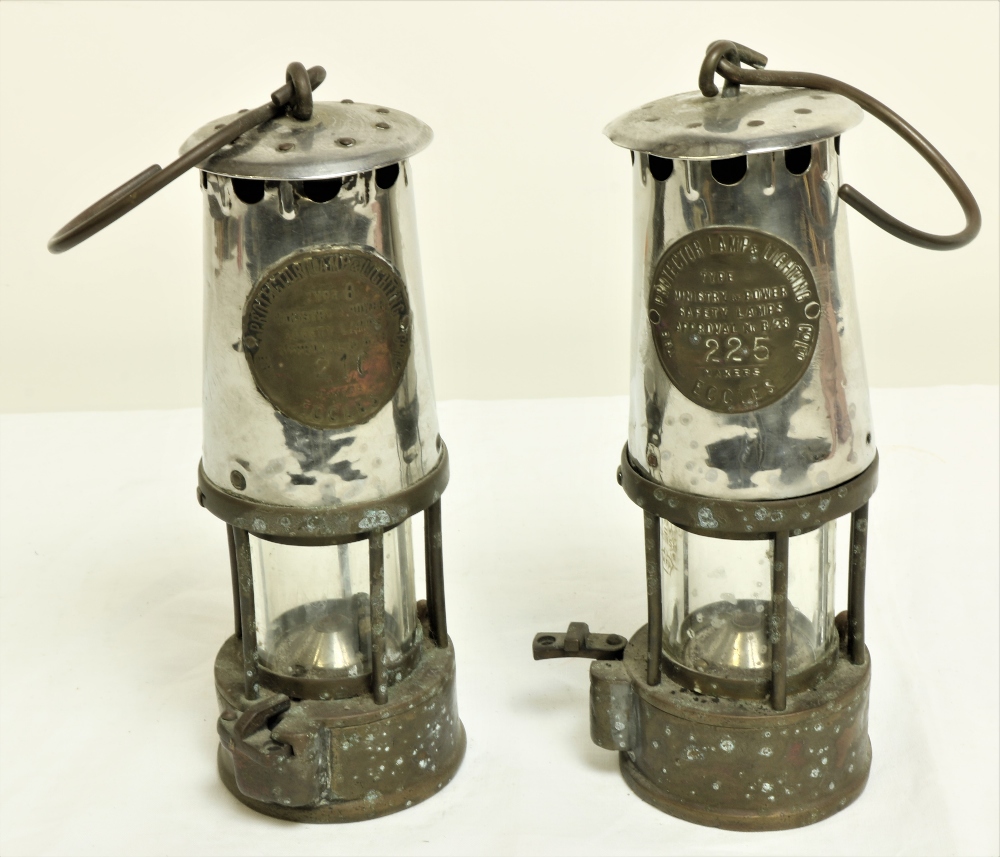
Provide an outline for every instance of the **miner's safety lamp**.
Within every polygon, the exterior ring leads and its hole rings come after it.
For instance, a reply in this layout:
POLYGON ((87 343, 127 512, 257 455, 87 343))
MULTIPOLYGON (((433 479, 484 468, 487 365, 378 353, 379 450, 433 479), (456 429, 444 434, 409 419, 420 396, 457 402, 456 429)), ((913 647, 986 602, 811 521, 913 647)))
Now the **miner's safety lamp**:
POLYGON ((294 63, 270 104, 209 123, 186 142, 180 159, 163 170, 154 166, 90 208, 53 238, 49 248, 58 253, 89 237, 190 167, 198 167, 205 212, 203 446, 197 493, 199 503, 225 522, 231 557, 235 631, 216 657, 220 775, 231 792, 253 809, 286 819, 315 822, 346 821, 391 813, 431 796, 451 779, 464 756, 465 734, 456 707, 454 652, 446 632, 440 500, 448 480, 448 453, 438 432, 416 238, 411 157, 431 142, 431 128, 397 109, 345 101, 313 104, 312 92, 326 73, 294 63), (416 601, 411 518, 423 511, 428 600, 416 601))
POLYGON ((570 656, 595 658, 591 668, 591 730, 597 745, 620 753, 620 769, 634 792, 665 812, 702 824, 745 830, 788 828, 824 819, 857 798, 867 782, 871 755, 867 724, 870 674, 865 639, 864 597, 869 499, 875 490, 878 464, 847 243, 846 202, 896 236, 920 246, 943 250, 965 245, 979 231, 980 213, 967 187, 935 148, 888 108, 853 87, 820 75, 762 70, 767 58, 731 41, 711 44, 701 70, 700 90, 649 103, 613 121, 604 133, 632 153, 634 200, 634 278, 629 433, 616 477, 644 514, 648 621, 629 641, 617 635, 592 634, 585 623, 572 623, 566 634, 540 633, 532 642, 535 659, 570 656), (861 121, 861 106, 901 134, 947 182, 966 212, 966 229, 950 237, 918 232, 885 213, 841 180, 840 135, 861 121), (848 610, 834 617, 835 530, 838 522, 850 528, 848 610), (717 72, 727 80, 721 95, 712 80, 717 72))

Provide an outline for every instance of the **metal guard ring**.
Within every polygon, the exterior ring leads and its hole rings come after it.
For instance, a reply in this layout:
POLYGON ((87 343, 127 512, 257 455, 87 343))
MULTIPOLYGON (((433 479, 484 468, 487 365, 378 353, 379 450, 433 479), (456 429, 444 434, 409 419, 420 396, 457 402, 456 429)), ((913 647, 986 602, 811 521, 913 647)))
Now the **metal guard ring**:
POLYGON ((364 539, 376 528, 387 530, 402 524, 406 519, 426 509, 440 499, 448 483, 450 472, 447 446, 442 442, 441 455, 436 467, 416 483, 385 499, 330 507, 302 508, 262 503, 223 489, 209 479, 201 462, 198 469, 198 502, 228 524, 262 539, 285 544, 318 546, 347 543, 364 539))
POLYGON ((808 495, 776 500, 733 500, 702 496, 676 490, 655 482, 639 471, 631 459, 627 443, 623 449, 617 479, 631 500, 644 510, 694 534, 717 538, 740 540, 756 540, 769 539, 777 532, 787 532, 793 536, 808 532, 831 520, 852 513, 867 502, 876 490, 878 471, 878 454, 863 472, 847 481, 824 491, 808 495))
POLYGON ((965 229, 951 235, 939 235, 922 231, 906 224, 888 213, 847 183, 839 188, 838 196, 870 221, 901 240, 926 249, 943 250, 956 249, 970 243, 980 231, 982 219, 978 205, 969 188, 955 170, 937 149, 910 124, 887 106, 866 93, 844 82, 818 74, 800 72, 764 70, 768 58, 738 43, 723 40, 714 42, 708 48, 699 73, 699 88, 705 97, 713 97, 719 93, 712 76, 717 72, 728 82, 722 96, 736 95, 740 84, 766 86, 784 86, 808 88, 831 92, 846 97, 879 120, 904 139, 942 178, 961 206, 966 222, 965 229), (740 62, 752 64, 754 68, 742 68, 740 62))

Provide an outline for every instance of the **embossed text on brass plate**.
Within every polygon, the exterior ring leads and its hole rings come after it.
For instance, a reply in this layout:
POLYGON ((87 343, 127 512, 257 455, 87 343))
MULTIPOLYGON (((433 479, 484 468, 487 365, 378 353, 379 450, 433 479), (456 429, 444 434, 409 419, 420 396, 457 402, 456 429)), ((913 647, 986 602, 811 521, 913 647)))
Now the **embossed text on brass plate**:
POLYGON ((275 408, 290 418, 314 428, 342 428, 366 422, 391 400, 400 382, 410 352, 411 316, 405 284, 390 264, 368 249, 336 247, 304 251, 285 259, 265 273, 250 293, 243 315, 243 348, 258 389, 275 408))
POLYGON ((815 351, 821 308, 813 275, 801 255, 786 242, 758 230, 734 227, 714 227, 690 233, 667 248, 655 267, 649 295, 648 317, 658 357, 669 378, 685 397, 707 409, 722 413, 740 413, 759 409, 784 397, 803 376, 815 351))

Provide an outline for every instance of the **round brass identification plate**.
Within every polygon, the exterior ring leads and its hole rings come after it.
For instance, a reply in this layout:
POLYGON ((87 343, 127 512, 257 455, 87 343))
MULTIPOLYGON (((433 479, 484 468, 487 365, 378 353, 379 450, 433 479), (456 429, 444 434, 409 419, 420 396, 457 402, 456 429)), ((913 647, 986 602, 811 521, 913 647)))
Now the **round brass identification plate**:
POLYGON ((663 253, 654 271, 649 296, 648 317, 658 358, 671 381, 686 398, 705 408, 720 413, 743 413, 761 408, 783 398, 803 376, 815 351, 821 308, 813 275, 800 254, 786 242, 760 231, 735 227, 714 227, 694 232, 675 242, 663 253))
POLYGON ((279 412, 314 429, 343 428, 368 421, 391 399, 400 382, 409 355, 411 339, 411 316, 405 284, 390 264, 369 249, 336 247, 305 251, 285 259, 266 272, 251 291, 243 315, 243 349, 258 389, 279 412))

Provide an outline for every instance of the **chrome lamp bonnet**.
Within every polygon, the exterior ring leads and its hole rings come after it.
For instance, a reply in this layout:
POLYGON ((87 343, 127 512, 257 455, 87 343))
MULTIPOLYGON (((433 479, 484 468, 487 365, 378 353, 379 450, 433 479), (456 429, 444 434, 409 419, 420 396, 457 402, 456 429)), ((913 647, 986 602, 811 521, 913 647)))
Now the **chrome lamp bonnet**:
POLYGON ((438 432, 417 243, 410 157, 428 146, 433 133, 423 122, 394 108, 353 102, 313 103, 312 92, 326 74, 294 62, 270 104, 212 121, 189 138, 178 161, 164 169, 152 167, 81 215, 54 238, 49 247, 56 253, 90 236, 185 170, 197 166, 205 209, 203 455, 198 474, 197 501, 226 524, 236 627, 216 658, 220 778, 239 800, 266 815, 307 822, 339 822, 375 817, 402 809, 433 795, 451 779, 463 759, 466 736, 456 708, 454 652, 446 630, 440 502, 449 476, 448 452, 438 432), (417 602, 411 518, 423 512, 427 600, 417 602))
POLYGON ((619 753, 621 773, 637 795, 663 811, 695 823, 740 830, 790 829, 826 818, 858 798, 868 779, 871 755, 867 724, 870 676, 864 613, 868 503, 876 487, 878 464, 848 247, 845 202, 904 241, 935 249, 961 247, 979 231, 979 209, 966 186, 935 148, 888 108, 853 87, 820 75, 763 70, 767 58, 732 41, 711 44, 701 70, 700 90, 651 102, 616 119, 604 130, 613 142, 631 151, 634 195, 634 274, 629 433, 616 478, 644 515, 648 624, 627 640, 573 623, 566 634, 541 633, 532 641, 535 659, 572 656, 596 659, 591 666, 591 733, 596 744, 619 753), (862 117, 862 107, 898 132, 929 162, 954 192, 967 216, 965 230, 949 237, 924 234, 894 219, 841 180, 840 140, 862 117), (835 616, 834 587, 838 558, 848 566, 848 610, 835 616), (849 528, 849 556, 835 556, 837 522, 849 528), (721 94, 713 81, 716 73, 727 79, 721 94))

